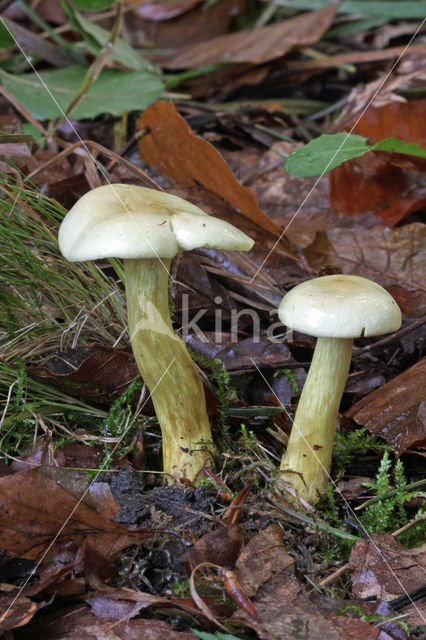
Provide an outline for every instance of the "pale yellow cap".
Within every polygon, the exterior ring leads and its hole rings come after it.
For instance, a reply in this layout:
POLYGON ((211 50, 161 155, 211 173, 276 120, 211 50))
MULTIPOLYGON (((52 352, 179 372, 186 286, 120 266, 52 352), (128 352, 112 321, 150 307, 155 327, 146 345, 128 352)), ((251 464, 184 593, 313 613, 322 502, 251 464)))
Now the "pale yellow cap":
POLYGON ((65 217, 60 227, 58 239, 61 252, 69 261, 82 261, 113 257, 130 259, 151 258, 171 258, 181 251, 199 248, 209 248, 246 251, 252 248, 254 241, 241 231, 226 221, 210 216, 196 206, 179 197, 149 188, 123 184, 112 184, 95 188, 80 198, 65 217))
POLYGON ((330 275, 303 282, 295 287, 285 295, 278 309, 278 317, 288 327, 308 335, 319 337, 350 338, 374 336, 389 333, 399 329, 402 321, 401 311, 392 296, 380 285, 368 279, 352 275, 330 275))

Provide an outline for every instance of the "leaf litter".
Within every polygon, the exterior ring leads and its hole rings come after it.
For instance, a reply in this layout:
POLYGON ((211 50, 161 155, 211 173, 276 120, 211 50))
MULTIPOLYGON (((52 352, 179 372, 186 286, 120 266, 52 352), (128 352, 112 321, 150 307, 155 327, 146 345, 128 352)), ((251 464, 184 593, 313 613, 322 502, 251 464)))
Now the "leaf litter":
MULTIPOLYGON (((424 244, 422 162, 382 152, 344 164, 319 180, 294 178, 283 171, 284 157, 314 137, 350 127, 383 78, 388 60, 402 53, 408 26, 386 33, 385 52, 368 46, 384 37, 380 20, 369 28, 334 18, 346 3, 295 14, 279 7, 266 7, 253 24, 240 0, 207 8, 196 2, 124 7, 127 35, 110 59, 99 51, 114 32, 90 24, 83 12, 70 23, 46 2, 39 12, 80 38, 79 82, 88 68, 88 50, 103 64, 103 78, 115 76, 125 89, 137 59, 146 76, 130 102, 114 89, 114 105, 93 82, 90 105, 80 93, 71 123, 50 130, 48 149, 38 150, 36 139, 24 150, 21 142, 1 146, 2 192, 18 201, 21 220, 28 221, 39 192, 21 201, 22 176, 33 174, 47 198, 58 199, 57 217, 101 177, 91 155, 76 142, 72 128, 85 134, 108 180, 156 184, 239 226, 257 241, 248 256, 201 249, 183 257, 174 269, 175 327, 199 316, 197 329, 186 338, 203 375, 218 448, 216 469, 207 471, 201 487, 162 487, 157 427, 145 391, 125 395, 137 376, 125 329, 119 265, 99 263, 92 302, 80 319, 77 312, 96 270, 84 275, 77 304, 66 287, 66 305, 44 287, 36 300, 18 260, 8 262, 9 281, 1 280, 6 302, 5 327, 15 323, 16 337, 6 331, 1 365, 4 375, 2 427, 25 426, 33 431, 32 443, 1 467, 0 545, 6 553, 0 563, 2 627, 18 637, 69 638, 195 638, 190 628, 214 631, 213 619, 234 638, 360 638, 404 640, 408 631, 396 622, 399 598, 411 595, 402 606, 414 637, 422 637, 424 547, 404 548, 395 536, 370 530, 367 540, 353 506, 371 496, 371 480, 383 481, 378 464, 386 446, 403 459, 409 484, 425 476, 418 461, 424 461, 424 244), (270 490, 314 345, 311 339, 298 333, 284 339, 285 327, 277 323, 276 310, 282 294, 296 283, 323 272, 341 272, 368 276, 390 289, 404 312, 404 328, 383 340, 360 340, 355 344, 352 375, 357 382, 344 393, 340 430, 345 442, 335 453, 335 477, 346 490, 346 503, 333 491, 307 516, 287 508, 270 490), (198 103, 180 94, 173 105, 164 88, 192 93, 198 103), (348 444, 357 441, 360 426, 371 438, 355 451, 348 444), (120 445, 127 426, 137 421, 136 436, 120 445), (186 583, 193 568, 208 564, 195 572, 193 593, 186 583), (260 340, 254 339, 254 310, 260 322, 260 340), (149 39, 166 52, 144 49, 149 39), (22 308, 27 309, 34 326, 22 321, 22 308), (89 477, 69 466, 95 469, 89 477), (43 316, 51 323, 48 332, 39 329, 43 316), (345 28, 353 31, 346 40, 337 34, 345 28), (58 396, 45 401, 54 385, 58 396), (98 475, 109 458, 112 468, 98 475), (271 322, 276 323, 274 335, 266 333, 271 322), (231 17, 240 21, 230 34, 231 17), (9 167, 17 161, 21 174, 9 167), (332 26, 336 35, 322 35, 332 26)), ((410 90, 422 85, 424 71, 419 44, 413 45, 355 132, 378 141, 391 135, 423 146, 422 99, 411 99, 410 90)), ((34 120, 59 116, 41 93, 40 103, 20 90, 24 77, 18 72, 14 83, 3 73, 0 124, 13 135, 28 121, 44 136, 51 125, 34 120)), ((27 268, 42 251, 51 267, 71 281, 77 275, 62 262, 53 243, 39 242, 38 231, 22 236, 27 268)), ((424 523, 421 491, 404 506, 405 534, 424 523)), ((66 76, 74 71, 58 56, 65 110, 79 89, 66 76)), ((19 13, 11 18, 28 28, 32 20, 19 13)), ((36 44, 47 62, 52 50, 36 44)), ((46 221, 52 237, 58 221, 46 221)), ((7 251, 8 225, 0 242, 7 251)), ((4 220, 9 222, 14 209, 8 206, 4 220)))

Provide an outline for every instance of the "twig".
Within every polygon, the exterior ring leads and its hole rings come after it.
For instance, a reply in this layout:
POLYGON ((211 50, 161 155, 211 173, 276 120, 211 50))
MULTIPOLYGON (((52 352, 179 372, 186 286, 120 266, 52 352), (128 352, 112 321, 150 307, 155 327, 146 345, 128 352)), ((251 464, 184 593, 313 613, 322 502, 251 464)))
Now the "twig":
POLYGON ((64 158, 75 151, 78 147, 83 147, 86 152, 89 153, 89 147, 93 147, 109 158, 115 159, 127 168, 146 184, 152 188, 162 191, 163 189, 154 181, 141 169, 126 159, 121 157, 115 152, 92 140, 81 140, 69 146, 68 146, 62 151, 54 156, 47 162, 33 171, 24 179, 24 183, 32 180, 37 175, 54 164, 59 162, 64 158))
POLYGON ((365 353, 371 350, 393 341, 399 339, 412 331, 426 323, 426 315, 413 322, 408 326, 403 328, 398 331, 383 338, 369 345, 359 348, 353 348, 353 354, 357 356, 365 353))

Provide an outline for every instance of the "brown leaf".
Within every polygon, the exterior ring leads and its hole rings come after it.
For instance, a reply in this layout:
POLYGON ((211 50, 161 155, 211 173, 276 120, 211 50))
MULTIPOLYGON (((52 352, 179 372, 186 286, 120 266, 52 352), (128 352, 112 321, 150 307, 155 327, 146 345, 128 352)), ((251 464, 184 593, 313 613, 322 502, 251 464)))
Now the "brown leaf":
POLYGON ((300 45, 309 45, 315 43, 331 25, 338 5, 333 3, 317 11, 302 14, 284 21, 258 29, 242 31, 218 37, 186 47, 172 59, 164 63, 165 68, 190 68, 217 63, 243 63, 260 64, 284 56, 292 47, 300 45))
POLYGON ((426 448, 426 356, 417 363, 378 389, 369 394, 344 413, 345 416, 351 418, 361 425, 365 426, 373 433, 381 437, 397 451, 401 453, 411 448, 426 448))
POLYGON ((127 32, 129 33, 132 44, 136 47, 145 47, 147 42, 155 42, 155 48, 168 50, 181 47, 183 43, 189 44, 207 40, 227 32, 231 22, 240 12, 243 7, 243 0, 229 0, 225 3, 215 3, 206 9, 202 2, 189 0, 181 2, 160 2, 141 5, 140 1, 135 3, 136 7, 134 11, 124 16, 127 32))
POLYGON ((401 543, 392 536, 387 534, 372 534, 369 540, 362 540, 356 543, 352 549, 349 564, 352 582, 352 588, 354 596, 360 598, 370 598, 375 597, 385 600, 390 600, 396 597, 423 585, 426 567, 426 544, 419 548, 409 549, 403 547, 401 543))
POLYGON ((157 619, 135 619, 127 621, 118 621, 112 617, 101 620, 88 609, 87 605, 78 605, 71 608, 58 610, 48 615, 36 619, 26 630, 28 638, 39 638, 45 640, 159 640, 196 640, 196 636, 189 632, 174 632, 168 623, 157 619))
POLYGON ((205 140, 195 135, 171 102, 160 101, 147 108, 137 123, 140 130, 147 129, 148 133, 139 140, 139 147, 142 160, 157 167, 163 173, 183 185, 201 185, 219 196, 261 227, 269 231, 277 237, 281 236, 281 229, 261 212, 252 191, 239 183, 218 151, 205 140))
POLYGON ((208 341, 200 340, 194 333, 188 337, 188 346, 193 350, 204 355, 209 358, 216 358, 221 360, 228 371, 233 372, 251 370, 255 369, 255 365, 261 366, 283 366, 288 362, 292 360, 291 353, 287 346, 282 343, 274 342, 264 338, 247 338, 236 343, 232 342, 225 346, 219 342, 211 342, 207 339, 211 337, 212 341, 217 337, 214 332, 204 332, 204 336, 208 341))
POLYGON ((252 596, 256 594, 263 585, 283 572, 289 575, 294 571, 294 558, 288 555, 283 544, 282 531, 279 525, 274 524, 269 526, 251 539, 240 555, 236 564, 236 568, 242 585, 248 596, 252 596))
POLYGON ((36 603, 25 597, 16 598, 16 595, 10 595, 2 594, 0 597, 0 634, 7 630, 12 629, 26 625, 40 608, 46 607, 46 603, 36 603))
POLYGON ((245 624, 253 628, 262 640, 322 640, 331 640, 392 640, 385 632, 355 618, 348 618, 330 613, 325 598, 323 605, 320 597, 316 597, 315 602, 307 594, 292 573, 295 559, 287 554, 283 542, 280 525, 273 524, 252 538, 241 554, 236 565, 241 585, 247 595, 251 597, 261 622, 257 623, 247 614, 239 612, 233 616, 238 620, 244 620, 245 624))
POLYGON ((228 526, 213 530, 200 538, 196 543, 193 548, 188 549, 179 559, 190 573, 195 566, 204 562, 210 562, 225 567, 233 567, 240 551, 244 543, 244 529, 243 525, 237 525, 233 524, 228 526))
POLYGON ((124 548, 152 535, 146 531, 131 533, 124 527, 110 520, 118 513, 118 506, 113 499, 108 485, 102 482, 89 485, 84 474, 53 467, 38 467, 0 478, 0 501, 2 505, 0 512, 0 546, 4 548, 7 554, 32 559, 38 559, 58 537, 61 544, 70 539, 78 549, 83 540, 87 540, 91 547, 106 558, 112 558, 124 548))
MULTIPOLYGON (((385 287, 394 287, 398 285, 411 295, 411 306, 407 315, 414 317, 423 315, 426 301, 426 288, 424 282, 424 275, 426 271, 426 253, 424 249, 426 238, 426 226, 420 223, 413 223, 391 230, 379 225, 364 229, 355 229, 337 228, 319 232, 312 243, 304 252, 309 264, 318 271, 324 265, 330 265, 345 273, 352 273, 372 279, 385 287)), ((408 302, 405 297, 404 304, 408 302)))
MULTIPOLYGON (((393 153, 370 153, 361 158, 351 160, 330 172, 330 205, 335 212, 351 215, 358 212, 372 211, 380 215, 388 225, 393 226, 410 213, 418 210, 426 205, 426 163, 425 159, 403 156, 393 153)), ((426 129, 424 115, 426 100, 403 101, 399 98, 382 105, 373 105, 365 111, 350 132, 364 136, 375 142, 391 136, 409 143, 416 143, 424 147, 426 143, 426 129)))
POLYGON ((30 373, 38 378, 45 380, 69 394, 83 398, 90 402, 109 406, 111 402, 110 392, 123 392, 131 381, 137 377, 138 371, 132 352, 128 350, 99 345, 92 345, 66 351, 49 359, 45 364, 32 368, 30 373))

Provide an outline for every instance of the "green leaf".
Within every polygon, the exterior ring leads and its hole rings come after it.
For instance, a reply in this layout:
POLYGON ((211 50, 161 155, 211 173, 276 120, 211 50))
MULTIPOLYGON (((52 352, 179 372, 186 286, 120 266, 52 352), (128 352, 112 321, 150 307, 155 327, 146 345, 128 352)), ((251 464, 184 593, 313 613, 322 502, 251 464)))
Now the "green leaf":
MULTIPOLYGON (((104 29, 95 23, 90 21, 68 5, 64 5, 71 28, 81 34, 88 50, 96 57, 102 49, 110 40, 110 32, 104 29)), ((118 39, 111 52, 109 57, 129 69, 139 70, 146 69, 152 72, 157 69, 153 64, 141 56, 129 43, 122 39, 118 39)))
MULTIPOLYGON (((405 0, 402 2, 399 0, 343 0, 338 9, 339 13, 368 15, 383 18, 389 21, 397 19, 423 19, 426 13, 426 0, 405 0)), ((315 10, 334 3, 334 0, 279 0, 277 4, 297 9, 315 10)))
POLYGON ((92 10, 96 11, 99 10, 103 10, 109 8, 117 0, 73 0, 75 5, 82 10, 92 10))
MULTIPOLYGON (((142 110, 154 102, 161 96, 164 87, 160 77, 145 70, 135 71, 121 71, 105 68, 72 113, 74 119, 92 118, 105 112, 120 117, 124 111, 142 110)), ((33 73, 13 76, 0 71, 1 84, 38 120, 55 119, 62 116, 82 84, 88 68, 77 65, 61 70, 49 71, 38 75, 33 73)))
POLYGON ((231 634, 223 633, 218 631, 214 634, 209 633, 197 630, 198 629, 191 628, 191 632, 198 636, 202 640, 239 640, 238 637, 231 634))
POLYGON ((363 136, 343 132, 335 134, 323 134, 292 153, 284 164, 287 173, 300 177, 309 177, 323 174, 351 159, 363 156, 366 152, 377 151, 387 151, 426 158, 426 149, 421 148, 418 144, 404 142, 393 137, 386 138, 373 145, 368 144, 368 140, 363 136))
POLYGON ((0 49, 9 49, 15 47, 15 41, 9 29, 5 25, 3 21, 0 21, 0 49))

